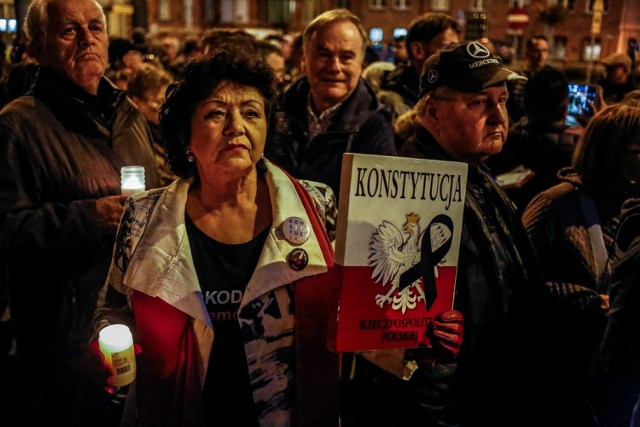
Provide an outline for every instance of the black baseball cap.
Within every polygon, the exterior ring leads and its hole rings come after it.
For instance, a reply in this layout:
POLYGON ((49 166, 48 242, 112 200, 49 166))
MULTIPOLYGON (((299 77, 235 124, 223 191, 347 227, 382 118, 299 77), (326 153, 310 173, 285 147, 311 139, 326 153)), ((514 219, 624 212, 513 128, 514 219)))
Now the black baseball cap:
POLYGON ((527 78, 515 72, 504 67, 500 57, 492 55, 484 45, 476 41, 452 43, 440 51, 430 56, 424 63, 420 79, 420 94, 421 98, 436 88, 445 85, 461 92, 472 93, 503 82, 513 80, 527 80, 527 78))

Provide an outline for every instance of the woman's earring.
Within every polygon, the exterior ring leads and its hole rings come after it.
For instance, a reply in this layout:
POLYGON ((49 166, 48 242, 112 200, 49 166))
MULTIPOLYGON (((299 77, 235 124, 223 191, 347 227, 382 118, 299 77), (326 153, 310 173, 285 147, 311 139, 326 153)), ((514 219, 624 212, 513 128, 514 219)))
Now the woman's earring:
POLYGON ((191 163, 195 162, 195 157, 192 151, 188 148, 186 150, 186 158, 189 163, 191 163))

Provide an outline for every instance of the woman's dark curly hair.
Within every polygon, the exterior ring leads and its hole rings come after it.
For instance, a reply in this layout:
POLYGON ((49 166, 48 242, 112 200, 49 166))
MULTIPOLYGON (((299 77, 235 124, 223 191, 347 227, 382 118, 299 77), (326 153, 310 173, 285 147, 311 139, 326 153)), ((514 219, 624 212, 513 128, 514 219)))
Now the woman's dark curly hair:
POLYGON ((198 104, 208 99, 222 81, 228 81, 256 88, 264 98, 268 124, 267 141, 269 141, 272 133, 277 132, 279 128, 276 117, 277 103, 277 92, 274 75, 271 68, 256 55, 251 56, 241 50, 229 48, 230 49, 216 51, 214 55, 197 58, 189 62, 186 66, 181 80, 175 82, 168 86, 166 100, 160 111, 161 140, 167 151, 168 161, 173 172, 180 177, 198 177, 196 164, 187 160, 186 150, 190 142, 192 117, 198 104))

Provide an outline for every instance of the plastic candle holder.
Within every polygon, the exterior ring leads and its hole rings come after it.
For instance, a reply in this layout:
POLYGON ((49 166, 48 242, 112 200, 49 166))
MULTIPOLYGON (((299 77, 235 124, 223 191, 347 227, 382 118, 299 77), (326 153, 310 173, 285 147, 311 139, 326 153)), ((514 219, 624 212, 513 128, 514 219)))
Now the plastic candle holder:
POLYGON ((120 387, 128 385, 134 381, 136 373, 136 363, 132 335, 129 329, 126 325, 118 324, 107 326, 100 331, 98 341, 100 350, 104 356, 107 364, 111 367, 113 374, 112 378, 114 387, 120 387))
POLYGON ((144 167, 140 166, 125 166, 121 168, 121 195, 131 195, 138 192, 145 190, 145 172, 144 167))

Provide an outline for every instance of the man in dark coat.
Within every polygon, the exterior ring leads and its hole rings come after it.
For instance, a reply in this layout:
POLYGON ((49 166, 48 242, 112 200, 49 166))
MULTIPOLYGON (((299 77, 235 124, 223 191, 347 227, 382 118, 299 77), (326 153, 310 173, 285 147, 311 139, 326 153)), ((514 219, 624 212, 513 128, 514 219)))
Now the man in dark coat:
POLYGON ((521 76, 502 67, 502 62, 478 42, 452 43, 425 62, 421 79, 421 99, 417 107, 420 124, 414 136, 403 145, 400 156, 463 162, 469 167, 454 305, 464 318, 464 332, 459 353, 429 355, 430 348, 414 349, 412 361, 405 352, 404 361, 418 367, 409 378, 399 378, 391 373, 383 358, 357 358, 350 382, 351 390, 355 398, 356 425, 375 425, 395 426, 412 425, 412 419, 429 426, 522 426, 533 425, 535 413, 532 389, 537 367, 536 348, 540 348, 535 330, 544 328, 537 312, 543 294, 534 253, 511 201, 493 182, 483 161, 489 156, 500 151, 507 135, 508 121, 505 105, 508 97, 506 81, 521 76), (374 410, 386 406, 387 410, 374 410))
POLYGON ((632 62, 631 58, 625 52, 616 52, 602 59, 600 63, 604 65, 605 69, 605 74, 596 82, 602 87, 604 100, 608 103, 616 103, 622 101, 624 95, 632 91, 640 88, 633 75, 632 62))
POLYGON ((145 168, 147 189, 159 185, 147 122, 123 92, 115 88, 104 76, 108 61, 106 20, 101 6, 96 0, 34 0, 27 13, 26 30, 32 42, 31 48, 41 67, 32 90, 5 106, 0 115, 0 253, 7 266, 11 314, 24 387, 30 395, 22 397, 29 412, 19 414, 33 424, 51 426, 101 425, 110 421, 100 410, 107 401, 88 385, 83 356, 87 348, 98 293, 106 278, 116 233, 126 196, 121 196, 120 166, 139 165, 145 168))
POLYGON ((283 108, 289 127, 288 138, 265 148, 266 156, 284 168, 296 178, 323 182, 330 186, 339 197, 342 156, 345 152, 390 155, 396 155, 396 150, 388 112, 377 100, 373 91, 360 76, 362 68, 367 37, 359 19, 346 9, 334 9, 319 15, 305 29, 303 35, 304 54, 303 59, 303 69, 306 74, 289 88, 284 96, 283 108))

